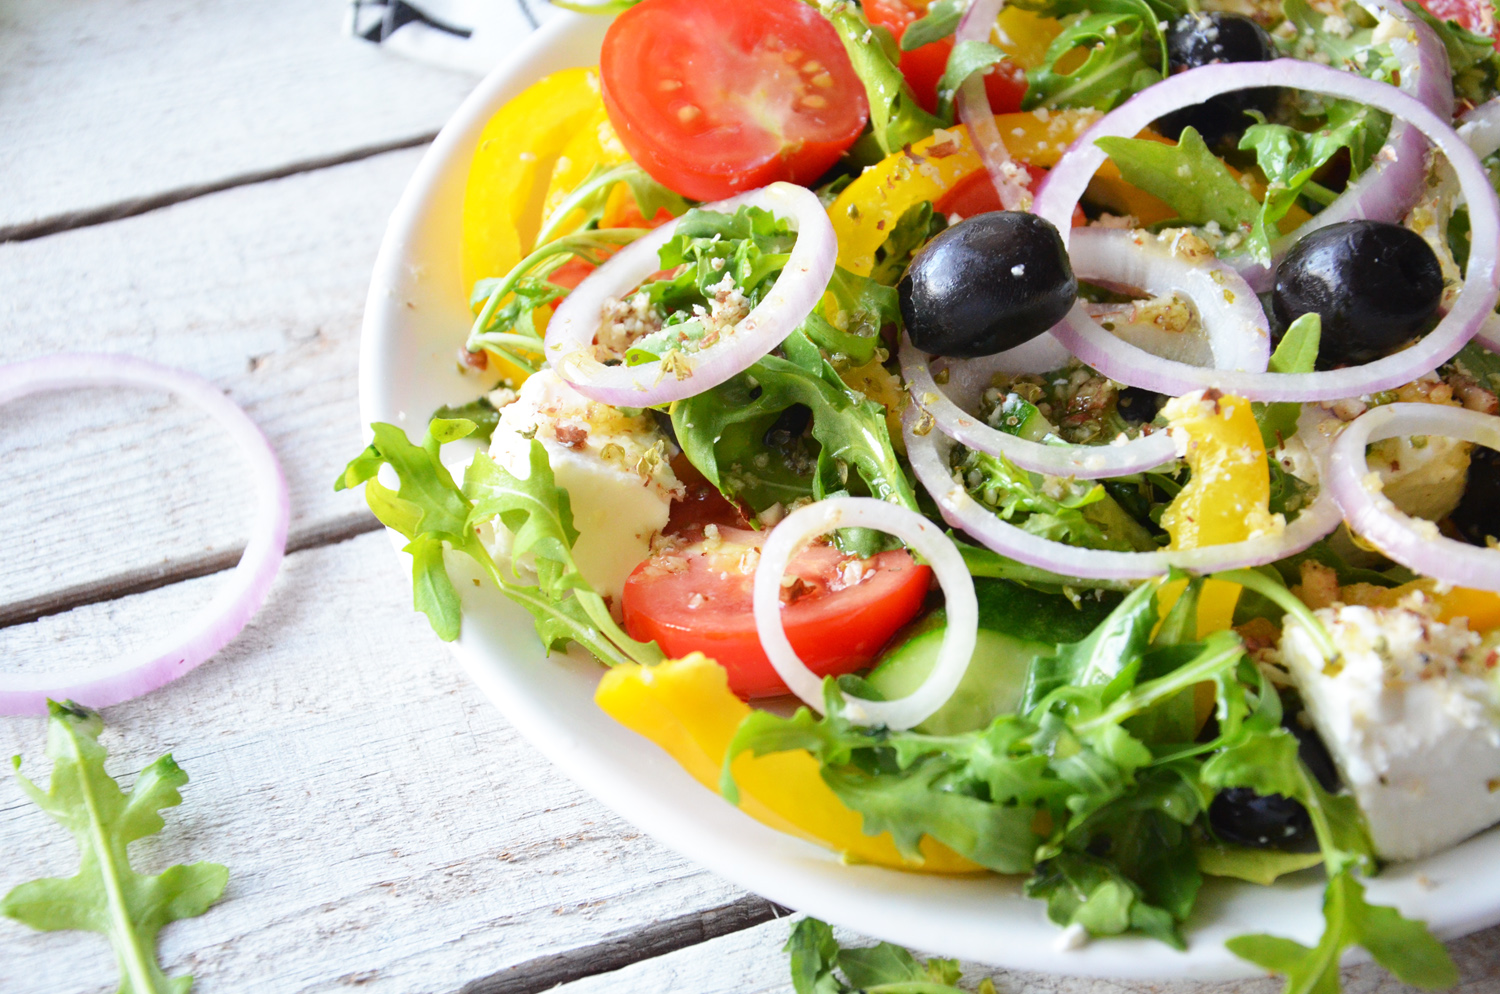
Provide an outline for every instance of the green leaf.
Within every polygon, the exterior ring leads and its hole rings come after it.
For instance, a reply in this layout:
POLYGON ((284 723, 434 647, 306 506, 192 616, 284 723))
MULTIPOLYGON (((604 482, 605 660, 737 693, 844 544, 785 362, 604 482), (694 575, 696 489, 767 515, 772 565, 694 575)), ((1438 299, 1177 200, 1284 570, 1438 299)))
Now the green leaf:
MULTIPOLYGON (((742 496, 748 488, 743 477, 754 477, 772 468, 761 436, 777 415, 797 403, 812 410, 811 436, 820 445, 819 457, 853 468, 873 495, 916 510, 916 498, 891 444, 883 406, 850 389, 807 337, 796 331, 785 341, 786 359, 771 354, 757 361, 750 369, 719 386, 673 405, 671 415, 675 434, 688 460, 732 499, 742 496), (768 466, 757 468, 757 458, 768 466)), ((791 477, 806 480, 806 493, 816 494, 819 483, 811 474, 794 472, 791 477)))
POLYGON ((441 539, 425 534, 412 540, 404 549, 413 558, 413 585, 415 609, 426 615, 433 629, 443 641, 454 641, 459 636, 461 625, 461 606, 457 593, 447 572, 444 560, 444 543, 441 539))
POLYGON ((1040 66, 1027 70, 1028 86, 1022 109, 1093 107, 1107 112, 1133 94, 1161 80, 1160 30, 1145 4, 1117 3, 1103 5, 1115 8, 1081 14, 1066 22, 1063 31, 1051 42, 1040 66), (1083 63, 1064 73, 1057 70, 1058 61, 1079 48, 1088 52, 1083 63))
POLYGON ((841 950, 838 956, 838 966, 850 984, 859 989, 864 989, 880 985, 928 980, 926 971, 906 949, 888 942, 882 942, 875 946, 841 950))
POLYGON ((1058 646, 1058 652, 1035 660, 1028 674, 1020 708, 1023 713, 1031 711, 1056 689, 1064 686, 1083 687, 1108 685, 1133 666, 1137 668, 1158 618, 1156 603, 1157 583, 1146 582, 1133 590, 1091 634, 1079 641, 1058 646))
POLYGON ((545 589, 556 597, 584 582, 572 557, 572 547, 578 538, 567 492, 557 487, 544 445, 532 438, 528 454, 528 475, 524 479, 516 477, 485 454, 478 452, 466 472, 463 489, 465 496, 473 503, 467 521, 469 529, 496 518, 513 535, 512 567, 519 575, 519 560, 528 554, 554 565, 553 569, 537 568, 545 589))
POLYGON ((789 954, 792 983, 796 994, 843 994, 847 989, 835 976, 833 972, 840 949, 829 925, 817 919, 805 918, 794 926, 783 950, 789 954))
POLYGON ((1459 980, 1457 968, 1444 948, 1422 923, 1403 917, 1395 908, 1367 904, 1363 887, 1347 869, 1330 877, 1324 901, 1325 931, 1317 946, 1310 948, 1284 938, 1261 934, 1236 937, 1225 943, 1231 952, 1271 971, 1287 975, 1287 994, 1335 994, 1339 989, 1338 967, 1342 951, 1353 945, 1363 946, 1377 961, 1401 981, 1424 989, 1437 990, 1453 986, 1459 980))
POLYGON ((1289 852, 1273 849, 1255 849, 1218 843, 1206 843, 1195 847, 1195 856, 1198 868, 1205 875, 1235 878, 1265 886, 1269 885, 1281 876, 1322 864, 1322 856, 1320 852, 1305 853, 1289 852))
POLYGON ((957 43, 949 53, 944 73, 937 86, 939 115, 947 118, 951 118, 958 89, 972 74, 981 73, 1006 59, 1006 53, 989 42, 976 40, 965 40, 957 43))
MULTIPOLYGON (((907 208, 874 254, 874 262, 869 279, 893 290, 907 269, 912 257, 918 249, 947 226, 946 219, 940 214, 935 214, 931 201, 922 201, 907 208)), ((881 301, 891 311, 882 311, 888 318, 887 323, 900 324, 899 304, 893 291, 890 297, 882 297, 881 301)), ((860 279, 842 270, 836 270, 830 289, 837 294, 850 292, 838 284, 860 279)))
POLYGON ((907 145, 930 136, 934 130, 952 122, 934 116, 923 110, 896 64, 892 53, 887 52, 881 36, 889 39, 889 33, 873 29, 858 5, 840 0, 819 0, 817 7, 834 26, 856 73, 865 87, 869 107, 872 132, 883 153, 888 155, 907 145))
POLYGON ((1250 230, 1260 217, 1260 204, 1233 176, 1223 162, 1211 153, 1195 129, 1185 127, 1176 146, 1143 139, 1111 137, 1098 139, 1096 143, 1116 164, 1127 182, 1168 203, 1187 224, 1204 224, 1214 221, 1227 231, 1250 230))
MULTIPOLYGON (((1269 361, 1269 371, 1279 373, 1309 373, 1314 371, 1320 344, 1321 330, 1321 316, 1315 311, 1298 316, 1288 327, 1269 361)), ((1295 402, 1276 402, 1272 403, 1252 402, 1252 408, 1257 418, 1265 447, 1269 451, 1279 447, 1284 440, 1292 437, 1296 432, 1301 409, 1300 404, 1295 402)))
POLYGON ((499 412, 485 395, 462 406, 442 406, 433 413, 433 419, 462 419, 473 424, 472 438, 488 444, 499 421, 499 412))
POLYGON ((1486 35, 1469 31, 1453 20, 1440 20, 1417 3, 1407 0, 1406 7, 1427 24, 1445 45, 1452 74, 1455 94, 1477 105, 1493 97, 1500 79, 1500 54, 1495 50, 1494 39, 1486 35))
POLYGON ((925 45, 953 35, 967 8, 965 0, 935 0, 928 7, 924 15, 907 26, 900 41, 901 51, 912 51, 925 45))
POLYGON ((186 994, 192 983, 191 977, 166 978, 154 953, 159 929, 173 921, 200 915, 222 895, 229 874, 224 866, 208 863, 177 865, 155 876, 138 874, 129 866, 128 843, 156 834, 165 826, 160 810, 181 804, 180 788, 188 782, 187 774, 167 754, 143 770, 127 795, 104 770, 105 749, 97 742, 102 723, 96 713, 73 705, 51 702, 47 753, 54 761, 51 783, 45 793, 18 773, 17 780, 25 793, 52 818, 72 832, 80 850, 80 870, 74 877, 36 880, 14 888, 0 902, 0 914, 40 930, 87 930, 105 934, 113 944, 121 970, 121 994, 186 994))

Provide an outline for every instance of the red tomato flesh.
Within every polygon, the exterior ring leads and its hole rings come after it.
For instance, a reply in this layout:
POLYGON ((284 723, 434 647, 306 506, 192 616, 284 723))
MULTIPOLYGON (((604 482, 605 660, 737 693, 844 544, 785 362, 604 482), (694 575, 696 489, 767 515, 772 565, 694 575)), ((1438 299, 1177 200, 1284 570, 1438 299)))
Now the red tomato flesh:
POLYGON ((806 185, 822 175, 858 136, 869 114, 865 94, 833 26, 811 6, 798 0, 645 0, 616 17, 605 36, 600 59, 602 97, 611 122, 630 156, 659 182, 686 196, 705 201, 720 199, 782 179, 806 185))
MULTIPOLYGON (((727 669, 730 688, 744 699, 786 693, 786 689, 761 647, 752 613, 753 570, 766 532, 719 527, 716 536, 656 554, 635 569, 625 586, 622 598, 626 632, 638 640, 656 640, 670 658, 700 650, 727 669)), ((830 545, 813 545, 794 558, 784 582, 782 618, 790 642, 804 662, 818 675, 841 675, 869 665, 888 640, 921 609, 930 585, 930 567, 917 565, 906 551, 883 552, 867 560, 846 556, 830 545)))
MULTIPOLYGON (((933 114, 938 106, 937 90, 955 42, 949 37, 901 53, 898 67, 922 107, 933 114)), ((993 113, 1009 113, 1019 110, 1027 87, 1024 71, 1008 60, 991 68, 984 77, 986 89, 993 113)), ((867 0, 863 8, 871 24, 883 27, 890 31, 898 44, 907 27, 925 14, 929 5, 928 0, 867 0)))
MULTIPOLYGON (((938 213, 965 219, 981 213, 1003 210, 1003 206, 987 172, 981 168, 969 174, 958 181, 935 202, 934 210, 938 213)), ((1026 163, 1026 167, 1031 177, 1031 189, 1037 189, 1047 170, 1026 163)), ((1088 223, 1081 206, 1075 205, 1072 217, 1072 227, 1084 226, 1088 223)))

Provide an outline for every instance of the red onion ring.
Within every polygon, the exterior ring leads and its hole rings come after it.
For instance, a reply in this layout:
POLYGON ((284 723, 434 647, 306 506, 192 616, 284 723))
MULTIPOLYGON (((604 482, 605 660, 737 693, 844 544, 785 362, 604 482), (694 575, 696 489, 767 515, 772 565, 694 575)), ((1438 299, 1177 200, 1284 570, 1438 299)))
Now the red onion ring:
MULTIPOLYGON (((1023 563, 1064 575, 1087 578, 1129 580, 1161 576, 1174 567, 1204 573, 1262 565, 1299 552, 1336 528, 1341 518, 1327 487, 1320 486, 1317 498, 1277 535, 1269 535, 1238 542, 1186 550, 1165 550, 1157 552, 1121 552, 1075 547, 1035 536, 1007 523, 970 496, 964 487, 954 481, 947 463, 954 440, 934 431, 920 436, 912 430, 919 416, 914 405, 903 416, 903 433, 912 469, 938 505, 944 520, 992 550, 1023 563)), ((1306 434, 1316 434, 1315 426, 1306 434)))
MULTIPOLYGON (((1032 194, 1029 188, 1030 173, 1015 164, 994 121, 993 113, 984 84, 982 72, 974 72, 959 85, 956 102, 957 116, 969 131, 971 140, 983 163, 1004 209, 1014 211, 1031 209, 1032 194)), ((955 43, 966 41, 988 41, 1005 0, 974 0, 955 31, 955 43)))
POLYGON ((753 582, 753 613, 763 649, 788 688, 814 710, 824 712, 823 680, 806 667, 788 641, 781 619, 781 582, 791 558, 816 537, 844 527, 866 527, 895 535, 924 557, 931 566, 945 594, 947 622, 937 659, 926 681, 908 696, 892 701, 874 701, 846 697, 845 717, 862 725, 883 725, 896 730, 909 729, 932 715, 948 700, 962 679, 973 656, 977 634, 977 602, 971 575, 954 543, 928 519, 901 506, 870 498, 834 497, 808 504, 781 521, 772 531, 759 559, 753 582))
MULTIPOLYGON (((969 413, 995 373, 1049 372, 1068 362, 1069 354, 1048 335, 998 355, 945 364, 950 377, 946 391, 936 383, 928 359, 903 336, 900 358, 902 374, 914 399, 934 420, 936 427, 968 448, 1004 456, 1024 469, 1049 475, 1091 479, 1117 477, 1145 471, 1177 458, 1176 446, 1165 432, 1143 435, 1120 444, 1060 445, 1034 442, 994 429, 969 413), (1034 369, 1020 369, 1020 365, 1035 366, 1039 360, 1046 364, 1034 369)), ((1169 254, 1154 241, 1144 246, 1138 233, 1084 227, 1073 234, 1071 258, 1075 274, 1088 281, 1156 294, 1181 292, 1195 303, 1209 336, 1217 368, 1265 371, 1269 360, 1269 330, 1265 314, 1253 292, 1232 268, 1215 260, 1189 260, 1169 254)))
POLYGON ((1398 436, 1435 435, 1460 439, 1500 450, 1500 417, 1442 404, 1396 403, 1371 409, 1346 426, 1333 443, 1326 469, 1328 488, 1349 523, 1350 528, 1392 560, 1422 574, 1454 585, 1500 592, 1500 550, 1482 548, 1442 536, 1434 524, 1404 515, 1380 492, 1378 475, 1369 470, 1365 452, 1368 443, 1398 436))
POLYGON ((200 377, 127 356, 102 354, 63 354, 0 366, 0 404, 36 393, 82 387, 129 386, 168 391, 198 406, 220 424, 237 444, 250 469, 258 504, 244 554, 209 604, 154 647, 129 654, 107 666, 39 675, 0 673, 0 714, 46 714, 48 699, 68 699, 99 709, 145 694, 191 671, 232 640, 261 606, 282 561, 289 520, 289 502, 285 478, 270 444, 255 423, 216 387, 200 377))
POLYGON ((731 214, 743 206, 761 207, 793 222, 798 236, 787 263, 764 299, 716 344, 685 357, 691 372, 672 374, 658 360, 635 366, 606 366, 592 355, 592 344, 599 328, 605 298, 624 296, 659 269, 658 250, 675 232, 678 222, 674 220, 622 249, 580 283, 559 305, 547 327, 544 351, 558 374, 588 398, 614 406, 636 407, 653 406, 699 394, 737 375, 782 342, 820 301, 833 273, 838 244, 831 223, 816 195, 808 189, 782 181, 701 208, 731 214))
POLYGON ((1107 156, 1092 141, 1108 135, 1132 135, 1168 110, 1246 87, 1289 86, 1363 102, 1380 108, 1413 124, 1446 155, 1470 203, 1472 247, 1464 285, 1451 310, 1431 333, 1410 348, 1359 367, 1305 374, 1254 373, 1205 369, 1153 356, 1103 331, 1078 305, 1051 332, 1084 363, 1121 383, 1174 395, 1211 387, 1256 401, 1323 401, 1361 395, 1399 386, 1449 360, 1474 334, 1494 308, 1497 295, 1496 255, 1500 250, 1500 206, 1477 157, 1447 123, 1415 99, 1389 85, 1300 60, 1284 59, 1270 62, 1210 65, 1178 74, 1137 95, 1089 129, 1053 169, 1037 199, 1035 212, 1056 224, 1066 243, 1072 210, 1092 175, 1107 156))
MULTIPOLYGON (((1258 293, 1272 290, 1275 264, 1300 238, 1323 226, 1359 219, 1396 222, 1421 200, 1425 175, 1425 156, 1430 147, 1418 130, 1399 119, 1394 121, 1384 146, 1369 168, 1352 182, 1333 203, 1272 246, 1271 264, 1245 254, 1230 260, 1258 293)), ((1361 0, 1361 6, 1377 17, 1386 16, 1402 24, 1416 41, 1396 37, 1390 44, 1399 64, 1400 89, 1418 100, 1446 122, 1452 119, 1455 105, 1449 61, 1443 43, 1427 25, 1400 4, 1384 0, 1361 0)))

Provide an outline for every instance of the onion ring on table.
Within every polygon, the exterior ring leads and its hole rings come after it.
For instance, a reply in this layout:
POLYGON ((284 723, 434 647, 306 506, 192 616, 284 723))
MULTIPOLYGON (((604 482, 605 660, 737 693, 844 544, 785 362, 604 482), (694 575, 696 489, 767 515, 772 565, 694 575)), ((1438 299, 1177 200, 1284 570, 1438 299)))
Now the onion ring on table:
MULTIPOLYGON (((1028 210, 1032 202, 1029 173, 1014 163, 996 125, 981 72, 973 72, 959 85, 956 100, 957 117, 969 132, 971 140, 984 165, 1004 210, 1028 210)), ((955 44, 970 41, 988 42, 1005 0, 975 0, 963 16, 955 32, 955 44)))
MULTIPOLYGON (((899 355, 903 374, 914 400, 932 416, 939 430, 972 449, 1004 456, 1024 469, 1049 475, 1093 479, 1122 476, 1148 470, 1177 458, 1176 446, 1165 432, 1143 435, 1122 444, 1062 445, 1029 441, 996 429, 968 413, 995 373, 1049 372, 1068 362, 1069 353, 1049 333, 995 356, 947 363, 948 389, 936 384, 929 361, 904 335, 899 355)), ((1269 328, 1265 314, 1253 292, 1230 266, 1215 260, 1188 260, 1165 251, 1154 239, 1142 246, 1138 233, 1083 227, 1073 233, 1071 256, 1075 275, 1092 282, 1160 295, 1180 291, 1196 305, 1218 368, 1265 371, 1269 360, 1269 328)))
POLYGON ((855 723, 907 730, 931 716, 949 699, 967 670, 977 640, 977 603, 972 577, 956 546, 938 527, 920 515, 900 506, 871 498, 831 497, 802 507, 776 525, 762 551, 753 580, 753 611, 762 647, 787 687, 816 712, 824 712, 823 681, 799 659, 787 638, 780 618, 782 579, 790 560, 813 539, 843 527, 867 527, 897 536, 926 559, 940 583, 946 598, 947 623, 937 659, 927 679, 911 695, 892 701, 873 701, 845 696, 845 716, 855 723))
POLYGON ((289 519, 289 502, 285 478, 275 455, 263 433, 246 414, 215 386, 198 376, 127 356, 102 354, 61 354, 0 366, 0 404, 36 393, 81 387, 128 386, 167 391, 194 404, 220 424, 238 446, 250 469, 257 505, 245 551, 209 604, 158 643, 107 665, 40 675, 0 674, 0 714, 46 714, 48 699, 69 699, 93 708, 110 706, 158 688, 197 667, 234 638, 261 606, 283 559, 289 519))
POLYGON ((634 407, 653 406, 699 394, 736 376, 781 343, 819 303, 833 274, 838 245, 831 223, 817 196, 809 190, 781 181, 698 209, 732 214, 743 206, 760 207, 792 222, 798 235, 787 262, 763 300, 715 344, 684 357, 689 370, 669 372, 660 359, 634 366, 607 366, 591 354, 606 298, 625 296, 659 269, 658 250, 675 234, 679 221, 674 220, 628 245, 595 270, 559 304, 546 329, 544 355, 564 380, 590 399, 615 406, 634 407))
MULTIPOLYGON (((1318 497, 1278 534, 1252 538, 1240 542, 1189 549, 1152 552, 1123 552, 1082 548, 1041 538, 1007 523, 967 493, 954 479, 947 463, 954 441, 938 432, 916 435, 917 409, 913 405, 903 416, 903 436, 914 473, 936 502, 945 520, 992 550, 1020 562, 1064 575, 1098 579, 1134 580, 1163 575, 1174 567, 1204 573, 1262 565, 1299 552, 1338 527, 1340 512, 1320 478, 1318 497)), ((1307 410, 1298 435, 1317 431, 1307 410)))
POLYGON ((1068 242, 1071 210, 1106 154, 1092 143, 1099 136, 1132 135, 1167 110, 1246 87, 1288 86, 1362 102, 1383 109, 1415 126, 1446 155, 1470 204, 1472 248, 1463 287, 1451 310, 1432 332, 1405 350, 1364 365, 1325 372, 1281 374, 1213 370, 1162 359, 1127 344, 1101 329, 1079 304, 1050 332, 1086 364, 1117 381, 1173 396, 1209 387, 1257 401, 1324 401, 1371 393, 1404 384, 1451 358, 1474 334, 1494 308, 1500 279, 1496 257, 1500 250, 1500 207, 1479 159, 1451 127, 1416 99, 1388 85, 1312 63, 1283 58, 1272 62, 1215 64, 1177 74, 1136 96, 1089 128, 1051 172, 1037 198, 1035 211, 1055 224, 1062 217, 1061 237, 1068 242))
POLYGON ((1405 515, 1379 490, 1378 475, 1369 470, 1366 458, 1366 444, 1397 436, 1434 435, 1461 439, 1500 451, 1500 417, 1446 405, 1418 403, 1395 403, 1373 408, 1347 425, 1333 442, 1326 464, 1328 487, 1348 522, 1350 529, 1394 561, 1434 579, 1454 585, 1500 592, 1500 549, 1482 548, 1442 536, 1432 523, 1405 515))

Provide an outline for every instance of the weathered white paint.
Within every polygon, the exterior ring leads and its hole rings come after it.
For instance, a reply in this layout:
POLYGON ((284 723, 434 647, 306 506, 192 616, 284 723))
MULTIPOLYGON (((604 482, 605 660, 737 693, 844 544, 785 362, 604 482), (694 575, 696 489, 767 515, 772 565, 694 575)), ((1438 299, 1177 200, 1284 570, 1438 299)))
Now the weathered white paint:
MULTIPOLYGON (((0 201, 0 230, 310 161, 325 160, 435 132, 474 84, 475 76, 392 57, 341 34, 345 0, 160 0, 10 1, 0 15, 0 175, 6 176, 6 194, 0 201)), ((520 41, 532 27, 516 0, 495 0, 520 41)))
MULTIPOLYGON (((0 362, 71 350, 118 351, 197 372, 228 391, 266 431, 286 470, 293 504, 292 545, 369 521, 359 496, 333 493, 335 473, 361 448, 356 399, 359 320, 372 262, 388 214, 421 152, 409 150, 201 198, 145 215, 0 247, 0 362)), ((188 560, 239 554, 245 526, 238 461, 222 457, 224 439, 189 409, 148 394, 119 389, 100 396, 52 394, 0 407, 0 503, 27 523, 8 532, 0 562, 0 614, 9 605, 123 574, 157 569, 169 574, 188 560)))
MULTIPOLYGON (((147 870, 204 858, 224 862, 232 871, 226 899, 202 918, 169 926, 161 943, 169 971, 192 971, 201 991, 329 992, 353 983, 368 991, 441 992, 507 967, 737 900, 741 892, 642 836, 573 786, 513 731, 461 673, 411 605, 382 533, 290 556, 264 609, 238 640, 202 668, 153 694, 106 711, 111 773, 130 775, 162 752, 171 751, 192 777, 163 834, 134 846, 136 863, 147 870)), ((79 662, 98 646, 92 634, 162 623, 206 595, 212 576, 0 631, 0 658, 46 656, 62 664, 79 662)), ((0 919, 0 989, 8 994, 113 991, 114 962, 102 937, 70 933, 40 934, 0 919)), ((33 877, 70 874, 77 866, 72 839, 22 797, 5 776, 0 782, 0 892, 33 877)), ((0 756, 24 755, 23 772, 45 781, 44 720, 0 718, 0 756)))

